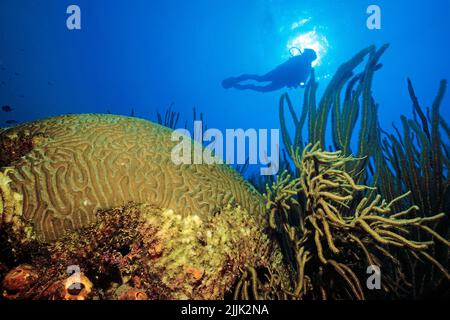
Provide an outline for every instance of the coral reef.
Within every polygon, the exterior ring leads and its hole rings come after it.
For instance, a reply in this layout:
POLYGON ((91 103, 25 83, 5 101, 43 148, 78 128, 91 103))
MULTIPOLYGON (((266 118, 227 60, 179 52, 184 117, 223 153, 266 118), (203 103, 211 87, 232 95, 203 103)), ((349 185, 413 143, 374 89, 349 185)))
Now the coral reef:
POLYGON ((176 142, 171 140, 171 130, 144 120, 110 115, 70 115, 33 122, 5 130, 0 136, 2 151, 2 168, 0 172, 1 256, 2 297, 9 299, 62 299, 73 300, 98 299, 220 299, 229 293, 246 264, 267 268, 281 258, 277 244, 268 238, 263 197, 235 171, 224 165, 175 165, 171 160, 171 151, 176 142), (19 276, 23 279, 15 288, 13 280, 19 276), (79 268, 76 274, 68 273, 68 268, 79 268))
POLYGON ((313 72, 305 90, 302 110, 299 117, 295 111, 291 101, 287 94, 282 95, 279 107, 280 125, 283 141, 288 154, 292 159, 297 150, 303 150, 307 143, 319 143, 322 149, 329 148, 325 138, 328 125, 330 122, 333 149, 342 151, 347 155, 354 154, 359 160, 348 164, 355 167, 356 171, 361 173, 356 178, 357 182, 365 182, 367 175, 364 169, 371 157, 375 154, 377 146, 376 135, 377 121, 377 106, 371 94, 371 86, 375 72, 382 67, 378 61, 389 45, 384 45, 378 50, 373 46, 364 49, 339 68, 329 83, 318 105, 316 95, 318 86, 313 72), (288 133, 285 115, 285 105, 286 103, 296 130, 293 137, 288 133), (362 72, 355 74, 355 69, 368 57, 362 72), (306 123, 307 125, 308 139, 303 139, 303 130, 306 123), (359 132, 355 132, 359 118, 360 123, 359 132), (356 152, 351 149, 356 146, 356 152))
MULTIPOLYGON (((349 164, 360 174, 355 178, 358 183, 366 183, 368 178, 368 171, 364 170, 377 153, 378 149, 378 131, 377 106, 371 94, 371 85, 376 72, 383 66, 378 61, 390 45, 386 44, 377 50, 375 46, 368 47, 360 51, 348 61, 340 66, 324 91, 323 95, 317 104, 317 91, 319 84, 316 80, 314 70, 313 70, 304 92, 300 113, 296 110, 288 94, 282 94, 279 103, 279 114, 281 134, 284 146, 282 150, 282 159, 279 172, 287 171, 293 176, 297 176, 299 172, 292 162, 295 152, 303 150, 308 143, 320 143, 321 149, 330 149, 343 151, 347 155, 353 154, 359 159, 349 164), (288 129, 288 120, 285 114, 287 110, 294 127, 294 131, 291 135, 288 129), (331 144, 326 140, 327 132, 330 128, 331 144), (355 71, 359 68, 363 68, 360 72, 355 71), (362 66, 365 58, 367 62, 362 66)), ((267 184, 271 184, 275 181, 274 177, 262 177, 257 176, 249 179, 260 192, 264 192, 267 184)))
POLYGON ((3 290, 3 297, 10 300, 20 298, 23 294, 23 293, 28 291, 34 286, 37 281, 39 277, 38 273, 32 266, 24 264, 17 267, 8 272, 3 280, 2 286, 3 290))
MULTIPOLYGON (((1 291, 3 299, 63 299, 70 300, 103 299, 139 300, 154 299, 323 299, 414 298, 449 294, 449 180, 450 148, 441 135, 443 131, 450 139, 450 128, 439 112, 447 81, 442 81, 431 111, 423 112, 410 80, 407 85, 413 104, 413 119, 402 116, 403 133, 394 126, 395 134, 385 132, 378 124, 376 103, 370 88, 376 72, 381 68, 379 60, 389 45, 377 49, 373 46, 364 49, 339 68, 318 103, 316 96, 318 85, 313 72, 305 90, 301 112, 297 113, 288 95, 283 93, 279 103, 280 124, 284 146, 280 176, 252 179, 257 188, 266 192, 262 196, 235 171, 225 165, 174 165, 169 155, 176 142, 171 140, 171 129, 179 122, 179 114, 169 107, 164 117, 158 113, 158 122, 168 128, 135 118, 107 115, 75 115, 58 117, 0 130, 0 267, 1 291), (367 285, 369 267, 378 268, 382 275, 380 290, 370 290, 367 285), (287 129, 286 107, 295 128, 292 136, 287 129)), ((244 165, 238 172, 243 174, 248 166, 244 165)))
POLYGON ((123 285, 116 290, 115 295, 118 299, 119 300, 149 300, 148 296, 145 291, 132 287, 125 285, 123 285))
POLYGON ((270 271, 262 277, 248 269, 241 280, 248 287, 236 291, 235 297, 248 298, 260 297, 284 299, 293 298, 359 298, 368 297, 361 286, 361 276, 369 264, 381 265, 387 271, 383 289, 384 295, 369 294, 378 298, 414 298, 449 295, 448 255, 449 215, 448 195, 449 185, 448 169, 450 149, 441 138, 441 130, 450 135, 449 127, 439 113, 447 81, 442 81, 430 113, 424 114, 409 80, 408 87, 413 104, 414 120, 402 116, 403 136, 394 126, 397 136, 390 134, 380 128, 377 118, 378 106, 372 96, 371 87, 375 72, 381 68, 379 60, 389 45, 385 45, 378 50, 373 46, 364 49, 340 67, 326 89, 318 105, 316 101, 317 84, 313 73, 304 93, 302 110, 298 115, 287 93, 282 95, 279 106, 282 135, 285 148, 280 166, 283 173, 276 178, 251 179, 258 190, 267 189, 271 228, 275 230, 287 264, 291 273, 298 276, 287 285, 279 279, 281 273, 270 271), (304 179, 313 171, 317 172, 335 157, 341 157, 338 167, 309 181, 304 179), (285 114, 286 106, 295 129, 292 136, 289 131, 285 114), (338 152, 329 154, 317 151, 317 147, 338 152), (355 69, 366 60, 363 70, 355 75, 355 69), (305 157, 315 159, 309 166, 302 162, 305 157), (325 141, 331 128, 332 144, 325 141), (307 148, 308 142, 315 146, 311 153, 307 148), (319 271, 308 270, 313 264, 319 271), (352 161, 345 160, 352 155, 352 161), (307 135, 304 139, 305 124, 307 135), (332 290, 339 287, 345 290, 332 290), (313 184, 318 190, 312 190, 313 184), (388 203, 384 199, 393 199, 388 203))
POLYGON ((23 197, 22 216, 33 223, 37 235, 44 240, 56 240, 67 232, 78 229, 92 222, 96 211, 125 205, 129 202, 153 204, 160 207, 170 208, 186 215, 197 214, 203 217, 211 214, 232 202, 239 205, 263 219, 263 202, 261 196, 233 170, 224 165, 175 165, 171 160, 171 150, 177 143, 171 140, 171 130, 144 120, 133 118, 108 115, 91 115, 87 114, 56 117, 21 125, 4 131, 0 136, 0 146, 9 146, 1 153, 9 156, 2 156, 3 166, 9 166, 7 177, 12 180, 11 187, 23 197))
POLYGON ((39 251, 35 245, 36 236, 33 227, 23 217, 22 212, 23 196, 14 191, 11 187, 12 180, 8 176, 8 172, 12 171, 8 167, 4 172, 0 172, 0 257, 0 279, 4 276, 9 266, 14 266, 19 261, 30 259, 30 253, 39 251))
POLYGON ((265 234, 263 226, 259 226, 254 216, 240 207, 226 206, 220 213, 203 218, 198 215, 183 216, 170 209, 162 209, 149 205, 133 205, 99 212, 96 222, 78 231, 69 233, 60 240, 41 245, 42 254, 34 256, 27 266, 19 266, 8 273, 2 284, 4 298, 13 299, 60 299, 73 300, 96 299, 223 299, 226 293, 230 291, 240 273, 240 269, 248 264, 268 268, 274 260, 273 254, 277 249, 265 234), (69 266, 78 268, 79 273, 68 276, 66 271, 69 266), (19 278, 24 280, 18 282, 13 280, 19 278))
MULTIPOLYGON (((440 115, 439 111, 444 95, 447 83, 445 79, 441 81, 438 92, 430 110, 424 112, 420 105, 413 88, 411 80, 408 79, 408 89, 413 105, 413 119, 402 116, 402 133, 395 127, 396 134, 391 134, 381 130, 377 141, 383 150, 377 154, 375 166, 377 184, 383 195, 390 196, 408 191, 412 192, 411 197, 404 199, 397 207, 415 204, 421 208, 420 213, 424 218, 444 212, 446 216, 435 223, 432 228, 448 239, 450 232, 449 216, 450 212, 450 179, 449 175, 450 163, 449 145, 450 131, 446 122, 440 115), (441 131, 446 135, 446 139, 441 138, 441 131)), ((419 297, 435 291, 438 286, 446 287, 446 281, 439 272, 435 272, 435 267, 420 263, 413 263, 408 271, 413 283, 413 297, 419 297)), ((443 265, 448 265, 449 257, 449 250, 444 246, 438 244, 432 253, 443 265)), ((417 239, 421 239, 425 237, 426 230, 417 230, 413 236, 417 239)))
MULTIPOLYGON (((44 243, 32 237, 25 242, 20 239, 13 243, 8 253, 32 251, 30 256, 18 258, 14 262, 25 260, 32 265, 20 265, 12 269, 4 278, 1 286, 3 299, 62 299, 73 300, 96 299, 141 299, 222 298, 232 287, 242 268, 249 264, 267 268, 271 265, 271 260, 281 262, 276 243, 269 240, 263 227, 258 223, 256 216, 239 207, 228 206, 203 220, 197 215, 185 217, 170 210, 165 210, 147 205, 130 205, 126 207, 98 212, 94 223, 74 232, 70 232, 57 241, 44 243), (67 266, 75 266, 83 270, 78 279, 67 275, 67 266), (75 285, 80 285, 81 289, 71 288, 75 285)), ((5 221, 2 230, 2 235, 19 235, 6 228, 12 221, 5 221)), ((6 187, 12 181, 7 180, 6 187)))
POLYGON ((268 189, 267 197, 271 228, 278 234, 289 262, 295 272, 291 287, 283 288, 292 298, 333 299, 349 298, 364 299, 368 291, 364 281, 367 277, 365 269, 369 266, 378 266, 383 272, 382 290, 387 295, 392 294, 396 295, 409 284, 403 273, 404 266, 392 253, 392 248, 399 248, 419 259, 424 259, 435 266, 449 282, 450 276, 447 270, 426 251, 439 241, 449 249, 450 243, 426 225, 444 218, 443 213, 428 217, 417 217, 406 218, 419 209, 416 205, 399 212, 393 211, 394 205, 411 194, 408 193, 387 201, 377 194, 371 198, 359 196, 370 187, 356 184, 353 178, 344 170, 349 161, 357 161, 350 157, 344 157, 341 152, 324 152, 317 145, 306 147, 301 154, 295 154, 295 164, 301 173, 299 178, 293 179, 284 175, 273 187, 268 189), (409 235, 413 229, 423 229, 429 238, 418 241, 410 239, 409 235), (300 204, 297 198, 304 199, 300 204), (302 214, 293 217, 296 212, 302 214))

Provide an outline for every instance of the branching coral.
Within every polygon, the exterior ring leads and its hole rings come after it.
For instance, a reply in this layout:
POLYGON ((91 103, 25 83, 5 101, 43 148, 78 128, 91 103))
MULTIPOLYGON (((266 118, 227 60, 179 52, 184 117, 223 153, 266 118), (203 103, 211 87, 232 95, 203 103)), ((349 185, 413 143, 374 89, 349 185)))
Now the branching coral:
MULTIPOLYGON (((376 157, 376 169, 375 182, 384 195, 390 196, 411 190, 411 196, 398 203, 396 207, 400 208, 416 204, 421 208, 420 213, 422 217, 430 217, 442 212, 447 216, 434 223, 432 227, 446 238, 449 236, 450 192, 449 168, 450 170, 448 139, 450 135, 446 122, 440 115, 439 111, 444 95, 447 82, 442 80, 437 94, 431 109, 426 112, 421 108, 410 80, 408 78, 408 89, 413 105, 413 120, 403 116, 401 118, 403 130, 401 132, 395 128, 396 134, 384 133, 385 137, 381 139, 381 131, 378 139, 381 150, 376 157), (441 138, 441 132, 447 135, 447 140, 441 138)), ((447 281, 434 268, 422 263, 414 263, 409 265, 413 284, 413 297, 420 297, 447 281)), ((443 264, 448 264, 448 248, 443 245, 437 245, 432 252, 434 257, 443 264)), ((411 236, 417 239, 425 238, 427 231, 420 229, 411 236)))
MULTIPOLYGON (((419 209, 416 205, 396 213, 393 208, 396 203, 411 194, 406 193, 388 202, 379 195, 364 198, 364 193, 369 187, 357 184, 352 176, 355 173, 345 171, 348 163, 358 159, 343 156, 342 152, 325 152, 317 145, 307 146, 300 155, 298 151, 294 156, 295 165, 300 171, 300 178, 293 179, 283 174, 267 193, 267 205, 270 212, 270 225, 278 235, 288 252, 287 259, 293 271, 290 288, 278 281, 269 288, 251 270, 244 274, 243 279, 252 284, 253 296, 264 294, 273 295, 275 291, 284 292, 286 296, 299 299, 310 298, 348 298, 365 299, 367 290, 364 285, 367 267, 373 265, 382 269, 382 288, 385 293, 396 294, 409 284, 403 273, 402 266, 393 253, 395 247, 408 252, 417 259, 424 259, 435 265, 449 281, 450 276, 447 270, 426 251, 438 241, 450 248, 450 243, 426 225, 443 218, 443 213, 432 216, 407 218, 411 213, 419 209), (428 234, 428 240, 414 241, 407 236, 414 227, 423 230, 428 234), (296 212, 301 212, 303 216, 296 219, 290 216, 296 212), (291 209, 300 206, 300 211, 291 209), (303 201, 297 201, 299 195, 303 201)), ((242 297, 250 296, 246 292, 242 297)), ((249 288, 241 287, 244 291, 249 288)))
MULTIPOLYGON (((372 46, 361 51, 340 67, 328 85, 318 105, 316 101, 317 84, 313 73, 303 96, 302 111, 298 113, 287 94, 282 95, 279 107, 282 138, 290 160, 284 160, 279 166, 289 172, 281 174, 276 182, 270 179, 254 182, 261 191, 264 184, 271 184, 272 188, 267 191, 271 226, 276 228, 285 259, 291 268, 297 272, 303 270, 296 255, 299 251, 293 241, 295 234, 302 234, 308 225, 320 231, 314 232, 314 246, 325 248, 318 259, 322 266, 325 261, 330 266, 328 251, 332 256, 343 252, 333 240, 338 230, 357 230, 365 236, 352 238, 356 254, 369 260, 392 264, 391 280, 385 283, 385 290, 389 289, 397 297, 415 298, 432 294, 448 294, 448 250, 450 187, 449 180, 450 148, 441 137, 441 131, 450 136, 449 126, 439 113, 447 82, 442 81, 431 110, 424 112, 420 106, 410 80, 407 85, 413 103, 414 119, 402 117, 403 133, 395 128, 396 135, 383 131, 378 124, 377 115, 378 106, 370 93, 374 74, 382 66, 378 61, 388 46, 386 45, 377 50, 372 46), (340 171, 332 171, 333 175, 340 175, 340 181, 325 179, 326 184, 320 192, 316 190, 318 198, 313 203, 319 213, 328 218, 308 218, 307 204, 316 199, 305 192, 310 185, 294 184, 295 179, 304 177, 302 152, 308 142, 314 144, 318 143, 321 149, 337 150, 341 156, 357 155, 350 161, 343 161, 340 171), (296 130, 292 135, 288 130, 286 108, 296 130), (366 207, 376 211, 379 215, 361 214, 366 207), (325 139, 327 129, 331 129, 332 142, 328 143, 325 139), (363 71, 354 75, 355 70, 366 59, 363 71), (341 184, 342 189, 331 193, 329 189, 341 184), (388 203, 381 198, 395 199, 388 203), (359 184, 375 186, 373 188, 363 187, 359 184), (353 185, 349 184, 348 177, 354 180, 353 185), (430 243, 430 236, 434 237, 435 243, 430 243)), ((314 262, 317 249, 310 252, 310 264, 314 262)), ((247 272, 247 279, 252 274, 247 272)), ((280 290, 286 292, 285 286, 280 290)), ((311 281, 317 283, 317 278, 311 281)))
POLYGON ((347 155, 352 154, 352 143, 357 145, 355 154, 361 159, 347 164, 354 167, 358 171, 362 171, 359 176, 354 178, 359 182, 364 182, 367 178, 366 172, 362 170, 376 151, 376 143, 375 139, 377 123, 377 107, 371 94, 372 82, 375 72, 382 67, 378 62, 383 53, 387 50, 388 45, 384 45, 378 50, 373 46, 363 49, 338 69, 326 89, 317 106, 316 95, 318 86, 313 72, 304 92, 302 110, 298 116, 288 95, 284 93, 281 97, 279 107, 280 126, 284 145, 292 159, 296 150, 302 150, 305 146, 305 141, 315 144, 320 143, 321 149, 327 147, 326 132, 331 114, 330 126, 332 133, 332 145, 335 150, 341 150, 347 155), (285 111, 286 104, 295 128, 293 138, 288 132, 285 111), (362 72, 355 74, 356 68, 361 65, 367 56, 367 61, 362 72), (303 139, 303 131, 307 125, 308 139, 303 139), (359 132, 354 132, 359 119, 360 125, 359 132))

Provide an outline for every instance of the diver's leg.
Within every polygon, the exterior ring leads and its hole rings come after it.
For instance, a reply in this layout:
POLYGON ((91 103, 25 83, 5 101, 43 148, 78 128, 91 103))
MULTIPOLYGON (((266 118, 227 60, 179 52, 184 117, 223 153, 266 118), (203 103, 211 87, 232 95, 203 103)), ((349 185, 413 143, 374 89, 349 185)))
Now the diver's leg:
POLYGON ((264 81, 262 76, 255 74, 243 74, 235 78, 236 82, 236 83, 249 80, 253 80, 259 82, 264 81))
POLYGON ((273 91, 278 90, 284 87, 284 85, 283 85, 273 82, 265 86, 257 86, 253 84, 244 84, 246 85, 235 84, 234 87, 235 88, 239 90, 253 90, 259 92, 269 92, 273 91))
POLYGON ((226 79, 222 81, 222 86, 225 88, 229 88, 234 86, 243 81, 252 80, 259 82, 264 82, 266 78, 263 76, 258 75, 254 74, 243 74, 237 77, 231 77, 226 79))

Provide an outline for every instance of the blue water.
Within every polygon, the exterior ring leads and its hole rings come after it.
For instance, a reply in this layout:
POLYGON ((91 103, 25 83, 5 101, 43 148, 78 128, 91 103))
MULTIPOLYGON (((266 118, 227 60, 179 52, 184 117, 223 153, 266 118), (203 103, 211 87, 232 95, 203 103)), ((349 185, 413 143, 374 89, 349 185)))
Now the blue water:
MULTIPOLYGON (((277 103, 281 94, 286 91, 290 93, 296 105, 300 106, 303 89, 287 89, 265 94, 248 91, 226 90, 220 85, 223 78, 244 73, 265 73, 289 57, 287 48, 289 41, 301 34, 314 30, 328 45, 316 70, 322 90, 340 64, 365 47, 372 44, 381 45, 388 42, 392 45, 381 60, 385 66, 377 73, 373 87, 374 96, 380 107, 379 113, 381 125, 389 132, 392 121, 399 123, 400 114, 411 115, 411 103, 407 93, 406 78, 411 77, 420 101, 424 107, 430 106, 442 78, 450 78, 450 51, 449 34, 450 2, 446 0, 420 1, 393 0, 301 1, 225 0, 159 1, 137 0, 128 1, 108 0, 35 1, 29 0, 0 0, 0 74, 0 105, 10 105, 14 110, 10 113, 0 112, 0 127, 10 118, 21 122, 60 114, 93 112, 104 113, 109 109, 112 113, 129 115, 133 107, 136 116, 155 119, 156 111, 164 112, 172 102, 181 115, 180 125, 184 126, 184 120, 192 120, 192 107, 203 112, 207 126, 221 129, 230 128, 279 128, 277 103), (69 31, 66 27, 66 8, 71 4, 79 5, 82 13, 82 30, 69 31), (377 4, 382 10, 382 30, 368 30, 366 26, 366 9, 371 4, 377 4), (302 27, 292 29, 293 23, 308 19, 302 27)), ((448 93, 442 105, 442 116, 450 118, 448 93)))

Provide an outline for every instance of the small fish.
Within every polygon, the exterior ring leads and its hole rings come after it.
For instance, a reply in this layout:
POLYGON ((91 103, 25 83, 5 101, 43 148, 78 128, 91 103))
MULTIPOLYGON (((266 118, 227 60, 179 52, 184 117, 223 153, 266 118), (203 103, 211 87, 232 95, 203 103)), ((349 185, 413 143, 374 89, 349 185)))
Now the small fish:
POLYGON ((53 83, 50 81, 48 81, 48 85, 51 86, 53 86, 53 83))
POLYGON ((19 123, 15 120, 6 120, 5 123, 8 124, 16 124, 19 123))
POLYGON ((20 76, 20 73, 18 72, 14 72, 15 77, 16 76, 20 76))
POLYGON ((12 110, 12 108, 8 105, 3 105, 5 106, 1 106, 3 107, 1 108, 3 112, 11 112, 12 110))

